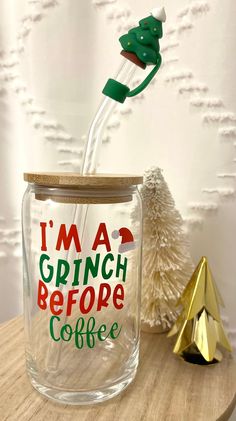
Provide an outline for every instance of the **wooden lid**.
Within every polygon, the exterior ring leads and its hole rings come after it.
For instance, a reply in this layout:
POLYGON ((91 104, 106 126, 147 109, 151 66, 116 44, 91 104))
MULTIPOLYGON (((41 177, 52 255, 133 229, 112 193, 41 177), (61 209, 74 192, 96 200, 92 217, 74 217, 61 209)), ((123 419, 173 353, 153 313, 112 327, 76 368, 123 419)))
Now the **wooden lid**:
POLYGON ((142 176, 133 175, 115 174, 102 174, 86 175, 82 175, 78 173, 66 172, 58 173, 60 172, 51 172, 45 173, 35 172, 33 173, 24 173, 24 180, 28 182, 44 186, 63 187, 70 188, 68 187, 79 188, 125 188, 134 185, 142 184, 143 180, 142 176))
POLYGON ((132 201, 132 195, 127 195, 118 196, 117 194, 113 196, 107 196, 101 195, 98 197, 91 195, 84 197, 73 195, 75 196, 69 195, 55 195, 47 194, 47 195, 39 193, 35 193, 35 198, 36 200, 45 201, 49 199, 56 203, 69 204, 105 204, 124 203, 132 201))

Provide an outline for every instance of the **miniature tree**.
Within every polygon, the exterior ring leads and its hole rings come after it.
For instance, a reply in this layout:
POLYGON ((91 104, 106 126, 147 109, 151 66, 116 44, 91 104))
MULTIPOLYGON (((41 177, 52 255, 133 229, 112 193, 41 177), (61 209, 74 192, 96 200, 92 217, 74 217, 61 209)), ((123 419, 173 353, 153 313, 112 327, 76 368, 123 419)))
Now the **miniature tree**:
POLYGON ((139 21, 139 26, 134 28, 130 29, 127 34, 121 36, 119 40, 125 52, 134 53, 138 57, 140 61, 146 64, 156 64, 160 57, 159 53, 160 49, 158 39, 162 38, 163 34, 162 26, 162 22, 165 22, 166 18, 165 12, 164 8, 156 8, 151 11, 151 15, 139 21))
POLYGON ((180 300, 183 306, 183 310, 168 336, 178 334, 177 340, 173 352, 182 356, 189 361, 197 363, 208 363, 215 360, 219 362, 222 358, 222 354, 217 348, 218 343, 229 351, 232 351, 232 349, 223 327, 220 316, 219 308, 219 304, 223 305, 222 299, 218 291, 211 274, 206 257, 202 258, 191 278, 180 300))
POLYGON ((176 307, 176 303, 182 293, 189 278, 193 268, 189 250, 189 246, 186 235, 183 228, 183 221, 177 209, 161 170, 157 166, 146 171, 144 175, 144 183, 141 189, 141 194, 143 201, 143 210, 144 214, 143 229, 143 275, 142 298, 141 319, 143 326, 143 330, 149 329, 157 331, 162 331, 166 330, 172 326, 178 316, 178 312, 176 307))

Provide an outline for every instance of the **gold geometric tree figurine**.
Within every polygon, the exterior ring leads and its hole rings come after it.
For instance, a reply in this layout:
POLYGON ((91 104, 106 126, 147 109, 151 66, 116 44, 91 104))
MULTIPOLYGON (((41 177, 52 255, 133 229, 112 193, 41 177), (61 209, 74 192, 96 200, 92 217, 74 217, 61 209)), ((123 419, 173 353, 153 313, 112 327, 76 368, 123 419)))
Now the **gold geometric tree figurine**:
POLYGON ((197 267, 185 289, 180 299, 183 309, 175 324, 169 333, 168 337, 178 334, 177 340, 173 352, 180 355, 189 361, 200 363, 208 363, 216 361, 221 361, 222 357, 221 353, 217 348, 217 343, 227 350, 231 352, 232 349, 226 334, 224 330, 220 316, 219 305, 224 305, 221 297, 212 276, 206 257, 202 257, 197 267))

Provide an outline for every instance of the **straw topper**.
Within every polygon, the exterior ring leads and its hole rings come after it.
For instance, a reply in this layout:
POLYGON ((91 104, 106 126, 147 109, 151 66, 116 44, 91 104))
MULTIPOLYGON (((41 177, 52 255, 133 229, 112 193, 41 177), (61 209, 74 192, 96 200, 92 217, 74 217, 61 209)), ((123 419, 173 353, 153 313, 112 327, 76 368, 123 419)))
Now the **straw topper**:
POLYGON ((159 39, 163 37, 162 23, 166 21, 165 8, 156 8, 151 11, 151 15, 139 21, 139 26, 131 29, 124 35, 119 38, 122 48, 121 55, 143 69, 145 69, 147 65, 154 65, 154 67, 145 79, 139 86, 132 90, 127 86, 114 79, 109 79, 106 84, 103 90, 103 93, 116 101, 123 103, 127 97, 132 97, 137 95, 145 89, 151 81, 161 66, 162 59, 160 53, 159 39))

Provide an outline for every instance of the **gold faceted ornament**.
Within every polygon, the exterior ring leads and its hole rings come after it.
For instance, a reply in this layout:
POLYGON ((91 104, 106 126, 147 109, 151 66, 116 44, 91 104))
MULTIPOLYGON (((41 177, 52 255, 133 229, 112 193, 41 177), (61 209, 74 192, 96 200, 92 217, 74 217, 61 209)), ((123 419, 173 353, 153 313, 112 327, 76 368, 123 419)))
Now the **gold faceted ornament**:
POLYGON ((190 362, 204 364, 222 361, 222 353, 217 349, 217 345, 220 345, 231 353, 232 349, 226 334, 221 320, 219 306, 224 304, 213 278, 206 257, 202 257, 197 267, 185 289, 179 303, 184 307, 182 311, 168 335, 168 337, 178 334, 178 336, 174 347, 173 352, 181 356, 186 360, 190 362))

